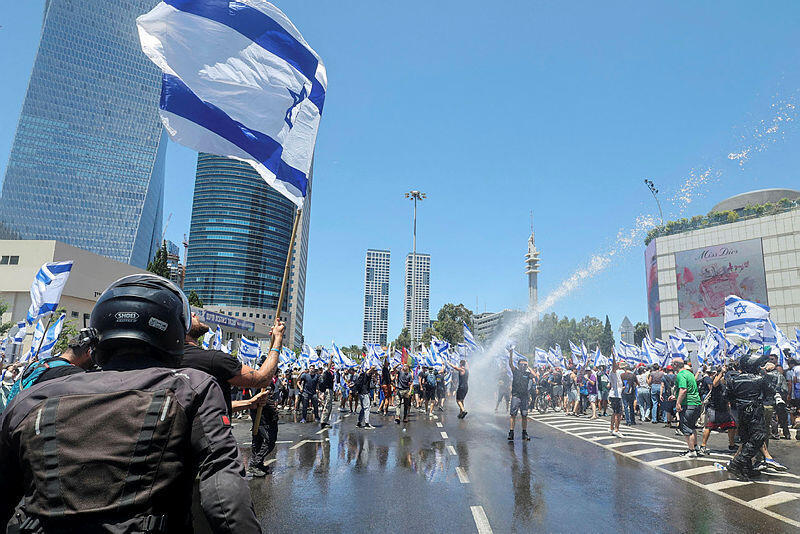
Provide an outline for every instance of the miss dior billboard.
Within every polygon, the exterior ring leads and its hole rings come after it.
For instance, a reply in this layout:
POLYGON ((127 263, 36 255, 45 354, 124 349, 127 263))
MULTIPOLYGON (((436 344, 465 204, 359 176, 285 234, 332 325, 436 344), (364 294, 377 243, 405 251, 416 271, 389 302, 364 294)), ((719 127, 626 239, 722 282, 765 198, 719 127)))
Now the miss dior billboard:
POLYGON ((682 328, 692 330, 703 330, 703 319, 721 328, 724 320, 724 298, 733 294, 748 300, 768 305, 762 244, 759 238, 675 253, 679 323, 682 328))

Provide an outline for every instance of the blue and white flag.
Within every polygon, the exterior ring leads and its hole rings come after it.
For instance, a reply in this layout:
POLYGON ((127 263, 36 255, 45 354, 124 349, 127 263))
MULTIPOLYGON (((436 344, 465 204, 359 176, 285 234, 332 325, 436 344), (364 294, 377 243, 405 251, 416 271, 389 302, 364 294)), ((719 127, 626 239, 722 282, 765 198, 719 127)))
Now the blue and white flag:
POLYGON ((344 368, 350 368, 355 367, 356 364, 346 355, 342 353, 338 346, 333 342, 332 347, 333 355, 332 355, 334 363, 337 367, 344 368))
POLYGON ((215 333, 210 331, 204 334, 203 339, 201 345, 203 350, 209 350, 211 347, 212 341, 215 335, 215 333))
POLYGON ((27 314, 27 323, 32 324, 39 318, 55 312, 65 285, 67 281, 73 265, 73 261, 64 261, 62 262, 46 263, 40 268, 35 277, 30 290, 31 304, 27 314))
POLYGON ((261 351, 258 343, 248 339, 244 336, 240 338, 238 354, 239 358, 242 362, 250 367, 255 368, 260 357, 261 351))
POLYGON ((329 351, 323 347, 320 348, 320 353, 319 355, 323 365, 327 365, 332 362, 332 357, 329 351))
POLYGON ((577 365, 582 365, 584 358, 584 354, 582 348, 577 346, 571 341, 569 341, 570 349, 572 356, 572 361, 577 365))
POLYGON ((534 366, 544 366, 548 365, 547 352, 537 347, 534 350, 534 366))
POLYGON ((304 357, 308 356, 309 366, 321 367, 327 363, 322 359, 321 355, 317 353, 318 352, 306 344, 303 344, 302 353, 304 357))
MULTIPOLYGON (((671 334, 670 334, 668 338, 669 348, 669 356, 672 358, 680 358, 685 361, 689 359, 689 354, 685 344, 685 338, 671 334)), ((664 364, 662 360, 662 367, 664 364)))
POLYGON ((327 83, 326 70, 320 58, 288 18, 272 4, 263 0, 165 0, 137 20, 142 50, 163 71, 160 116, 165 128, 173 140, 195 150, 238 159, 250 163, 268 184, 301 207, 306 194, 314 147, 325 98, 327 83))
POLYGON ((395 367, 393 366, 401 365, 402 363, 402 351, 398 349, 393 349, 392 354, 390 361, 390 366, 395 367))
POLYGON ((694 343, 699 344, 699 341, 696 336, 690 332, 681 328, 676 326, 674 329, 677 337, 684 343, 694 343))
POLYGON ((730 295, 725 299, 724 320, 724 328, 726 332, 747 335, 761 330, 764 324, 768 319, 770 310, 769 306, 745 300, 734 295, 730 295))
POLYGON ((463 327, 463 331, 464 343, 472 350, 477 350, 480 348, 476 342, 472 333, 465 323, 462 323, 463 327))
POLYGON ((48 358, 52 356, 52 351, 61 333, 66 315, 61 313, 61 316, 45 330, 45 326, 41 319, 37 323, 32 343, 29 351, 22 361, 30 361, 35 358, 40 360, 48 358))
POLYGON ((27 325, 25 321, 17 322, 16 330, 12 336, 11 340, 12 344, 21 344, 26 336, 27 334, 27 325))
POLYGON ((598 345, 594 353, 593 362, 593 367, 605 366, 609 366, 610 362, 607 357, 603 355, 598 345))
POLYGON ((212 345, 213 350, 222 350, 223 345, 222 341, 223 335, 221 328, 218 324, 214 334, 212 345))
POLYGON ((698 361, 700 365, 708 364, 711 365, 723 364, 727 351, 728 342, 723 332, 716 326, 704 321, 706 332, 698 350, 698 361))
POLYGON ((643 359, 641 355, 641 349, 635 345, 619 340, 619 349, 617 352, 621 359, 631 364, 643 363, 643 359))

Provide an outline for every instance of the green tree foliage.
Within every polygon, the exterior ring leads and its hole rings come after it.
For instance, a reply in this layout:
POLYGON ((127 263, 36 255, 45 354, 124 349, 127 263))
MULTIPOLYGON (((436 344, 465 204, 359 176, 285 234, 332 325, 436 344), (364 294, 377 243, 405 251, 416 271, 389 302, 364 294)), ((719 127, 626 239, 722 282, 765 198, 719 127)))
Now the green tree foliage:
POLYGON ((402 348, 409 349, 411 344, 411 340, 409 330, 408 328, 403 328, 401 332, 397 338, 394 342, 394 346, 397 348, 402 348))
POLYGON ((438 312, 437 319, 433 324, 433 335, 453 345, 463 342, 463 328, 462 324, 465 323, 471 330, 473 327, 473 320, 472 313, 467 307, 462 304, 458 304, 446 303, 438 312))
POLYGON ((640 345, 643 339, 648 335, 649 331, 649 325, 643 322, 639 322, 635 324, 634 331, 634 344, 640 345))
MULTIPOLYGON (((13 325, 13 322, 0 322, 0 336, 1 336, 7 333, 13 325)), ((5 301, 0 301, 0 317, 8 311, 9 306, 5 301)))
POLYGON ((433 328, 429 327, 423 333, 420 339, 420 343, 427 345, 431 343, 432 337, 437 334, 436 333, 433 328))
POLYGON ((169 278, 169 269, 167 263, 167 254, 166 243, 162 243, 162 247, 157 251, 153 260, 148 265, 147 270, 157 275, 165 278, 169 278))
POLYGON ((360 346, 354 345, 344 346, 339 349, 343 352, 342 353, 353 359, 360 362, 363 357, 363 352, 364 348, 360 346))
POLYGON ((191 290, 187 298, 190 305, 199 308, 203 308, 203 302, 195 291, 191 290))
MULTIPOLYGON (((68 342, 79 333, 79 328, 73 319, 64 318, 65 320, 60 334, 56 342, 52 351, 53 355, 63 352, 68 348, 68 342)), ((53 314, 51 323, 60 317, 61 313, 66 314, 66 309, 60 308, 53 314)))
POLYGON ((608 337, 611 341, 606 349, 604 345, 605 341, 604 334, 604 323, 598 318, 591 316, 586 316, 579 321, 565 316, 560 318, 553 312, 542 316, 534 329, 533 340, 535 346, 546 350, 558 343, 564 352, 569 352, 569 341, 578 344, 583 341, 588 349, 593 350, 598 344, 604 354, 610 355, 613 338, 610 328, 610 323, 607 318, 608 337))
POLYGON ((608 316, 606 314, 603 330, 598 341, 600 348, 601 352, 605 355, 610 356, 615 342, 613 333, 610 321, 608 316))

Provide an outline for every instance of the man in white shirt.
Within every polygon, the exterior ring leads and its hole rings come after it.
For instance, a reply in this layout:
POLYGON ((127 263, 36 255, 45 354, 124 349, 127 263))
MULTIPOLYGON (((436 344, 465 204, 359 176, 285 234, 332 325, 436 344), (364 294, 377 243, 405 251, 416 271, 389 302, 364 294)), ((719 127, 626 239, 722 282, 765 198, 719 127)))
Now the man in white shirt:
POLYGON ((612 414, 610 422, 610 433, 617 437, 624 437, 619 430, 622 414, 622 382, 621 375, 623 375, 625 363, 621 363, 614 357, 612 357, 612 367, 609 376, 610 388, 608 396, 610 405, 612 409, 612 414))

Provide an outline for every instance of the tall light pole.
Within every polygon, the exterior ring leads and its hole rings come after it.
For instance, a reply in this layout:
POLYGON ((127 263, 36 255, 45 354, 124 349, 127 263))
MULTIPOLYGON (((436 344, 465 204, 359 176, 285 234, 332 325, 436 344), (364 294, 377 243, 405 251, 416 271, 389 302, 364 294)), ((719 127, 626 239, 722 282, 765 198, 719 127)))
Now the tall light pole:
POLYGON ((662 209, 659 201, 657 195, 659 192, 652 181, 648 179, 644 179, 644 182, 648 187, 653 196, 656 201, 659 210, 661 222, 661 226, 664 227, 664 221, 662 209))
POLYGON ((416 224, 417 202, 426 199, 426 194, 417 190, 413 190, 405 194, 405 198, 413 200, 414 204, 413 215, 412 259, 411 260, 411 296, 410 300, 411 312, 410 334, 411 340, 411 349, 413 353, 415 346, 415 338, 414 334, 415 318, 416 282, 416 277, 417 273, 416 268, 416 224))

